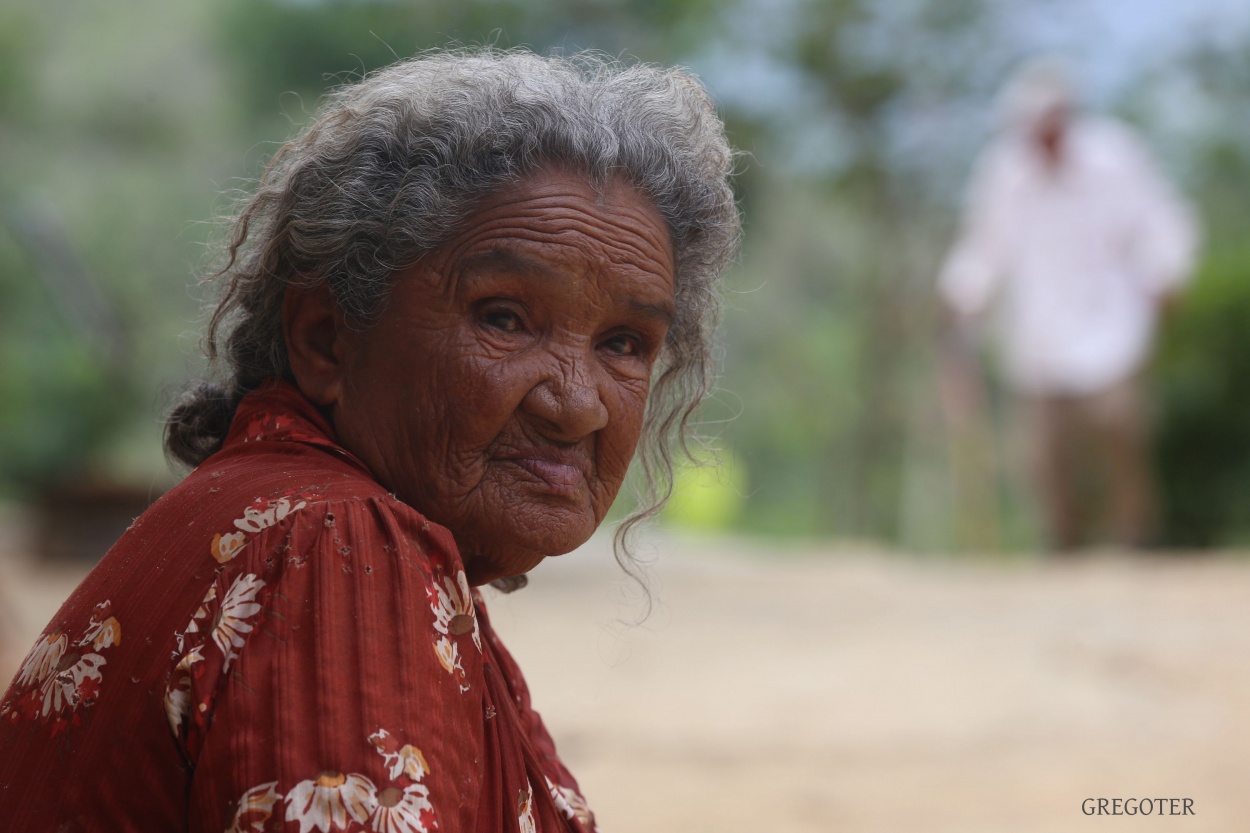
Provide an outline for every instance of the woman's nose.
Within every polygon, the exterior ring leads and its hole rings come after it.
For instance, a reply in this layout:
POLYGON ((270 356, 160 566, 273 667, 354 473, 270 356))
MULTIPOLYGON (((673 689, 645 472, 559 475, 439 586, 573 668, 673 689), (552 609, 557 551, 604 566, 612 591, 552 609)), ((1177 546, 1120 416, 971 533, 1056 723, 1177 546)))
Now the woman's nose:
POLYGON ((551 439, 569 442, 576 441, 605 427, 609 420, 609 413, 590 369, 579 361, 575 364, 562 363, 560 370, 541 381, 529 391, 522 403, 522 409, 540 422, 551 439))

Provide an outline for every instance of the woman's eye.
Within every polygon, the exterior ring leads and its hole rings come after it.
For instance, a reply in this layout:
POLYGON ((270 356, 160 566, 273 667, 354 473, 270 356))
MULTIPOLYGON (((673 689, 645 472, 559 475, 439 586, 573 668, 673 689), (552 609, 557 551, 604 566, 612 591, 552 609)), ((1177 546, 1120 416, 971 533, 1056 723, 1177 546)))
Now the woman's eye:
POLYGON ((628 334, 617 334, 606 339, 603 343, 603 347, 613 353, 624 356, 636 356, 642 354, 643 346, 641 340, 636 336, 628 334))
POLYGON ((492 328, 504 332, 518 332, 521 328, 521 321, 519 315, 510 310, 502 309, 495 309, 484 312, 482 316, 483 323, 492 328))

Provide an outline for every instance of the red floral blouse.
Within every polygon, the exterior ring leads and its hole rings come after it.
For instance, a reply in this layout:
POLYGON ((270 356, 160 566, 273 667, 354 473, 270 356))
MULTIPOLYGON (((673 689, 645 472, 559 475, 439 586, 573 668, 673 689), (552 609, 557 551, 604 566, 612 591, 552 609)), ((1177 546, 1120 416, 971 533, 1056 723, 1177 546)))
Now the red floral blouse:
POLYGON ((593 833, 595 822, 535 710, 518 668, 490 627, 479 594, 469 586, 451 534, 387 493, 356 458, 335 444, 330 426, 292 386, 274 383, 246 397, 223 448, 139 518, 57 612, 0 701, 0 819, 5 829, 64 831, 299 831, 593 833))

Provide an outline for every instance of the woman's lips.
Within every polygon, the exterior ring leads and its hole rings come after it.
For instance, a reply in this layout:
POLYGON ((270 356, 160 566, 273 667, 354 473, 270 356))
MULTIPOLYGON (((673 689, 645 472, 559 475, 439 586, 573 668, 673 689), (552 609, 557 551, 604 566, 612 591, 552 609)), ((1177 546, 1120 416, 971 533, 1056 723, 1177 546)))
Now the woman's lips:
POLYGON ((550 451, 542 450, 509 454, 503 459, 516 465, 544 483, 552 493, 567 496, 573 496, 579 491, 586 479, 585 468, 580 459, 581 456, 554 449, 550 451))

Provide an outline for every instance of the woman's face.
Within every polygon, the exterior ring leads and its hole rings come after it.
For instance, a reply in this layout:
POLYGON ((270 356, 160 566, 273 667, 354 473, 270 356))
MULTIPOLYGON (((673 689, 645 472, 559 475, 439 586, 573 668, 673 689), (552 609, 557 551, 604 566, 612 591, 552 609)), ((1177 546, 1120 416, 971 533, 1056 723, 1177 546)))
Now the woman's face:
POLYGON ((601 196, 580 176, 554 170, 540 172, 484 200, 459 236, 398 277, 380 321, 363 332, 347 333, 343 383, 332 413, 341 443, 362 459, 396 496, 454 533, 473 584, 528 571, 544 557, 566 553, 586 541, 605 515, 621 485, 640 434, 652 370, 674 314, 674 261, 666 225, 654 206, 626 183, 614 179, 601 196))

